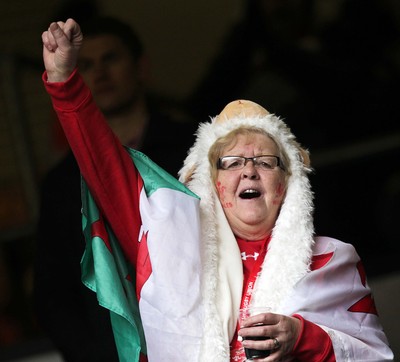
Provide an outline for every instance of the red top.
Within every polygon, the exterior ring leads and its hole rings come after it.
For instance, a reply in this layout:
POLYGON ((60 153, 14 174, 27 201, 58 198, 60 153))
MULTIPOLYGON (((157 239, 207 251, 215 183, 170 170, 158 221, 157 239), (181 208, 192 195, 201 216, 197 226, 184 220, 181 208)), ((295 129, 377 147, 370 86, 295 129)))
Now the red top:
MULTIPOLYGON (((298 361, 317 362, 332 362, 336 361, 333 348, 332 342, 328 334, 322 328, 315 324, 306 320, 299 315, 296 314, 292 316, 301 320, 301 328, 300 333, 293 350, 292 354, 298 361)), ((267 249, 270 238, 269 236, 267 239, 252 241, 245 240, 237 238, 238 245, 242 256, 243 269, 244 275, 242 305, 251 302, 245 298, 251 298, 251 291, 255 280, 267 253, 267 249)), ((231 361, 238 362, 238 356, 245 358, 244 353, 239 352, 240 344, 236 342, 237 338, 237 330, 231 344, 231 361)))

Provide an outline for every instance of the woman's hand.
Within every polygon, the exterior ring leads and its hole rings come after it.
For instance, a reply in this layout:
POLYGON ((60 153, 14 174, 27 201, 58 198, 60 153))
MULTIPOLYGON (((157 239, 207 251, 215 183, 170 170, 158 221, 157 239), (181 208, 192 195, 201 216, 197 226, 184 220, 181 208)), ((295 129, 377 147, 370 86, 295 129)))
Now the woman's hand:
POLYGON ((270 356, 259 360, 262 361, 268 362, 279 361, 288 361, 292 360, 290 355, 299 336, 301 325, 301 321, 297 318, 271 313, 262 313, 248 318, 241 322, 241 328, 238 333, 244 340, 242 342, 243 347, 264 350, 270 350, 271 352, 270 356), (257 340, 245 339, 252 337, 265 337, 265 340, 257 340))
POLYGON ((65 22, 55 22, 51 23, 47 31, 43 32, 42 36, 43 48, 43 59, 49 82, 61 82, 66 81, 76 66, 78 54, 80 48, 83 40, 83 36, 79 26, 73 19, 69 19, 65 22))

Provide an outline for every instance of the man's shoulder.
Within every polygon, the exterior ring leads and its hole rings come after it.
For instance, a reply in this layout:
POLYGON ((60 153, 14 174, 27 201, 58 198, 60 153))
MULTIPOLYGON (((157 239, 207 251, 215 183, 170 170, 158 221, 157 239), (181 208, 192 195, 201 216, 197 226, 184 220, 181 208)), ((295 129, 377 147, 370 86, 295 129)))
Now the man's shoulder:
POLYGON ((183 131, 192 130, 196 130, 197 123, 195 121, 185 110, 177 108, 153 108, 150 113, 150 124, 155 127, 160 128, 167 130, 169 129, 176 130, 185 130, 183 131))
POLYGON ((197 127, 197 123, 188 115, 184 111, 156 109, 151 112, 149 124, 145 139, 145 144, 157 142, 160 145, 174 145, 179 148, 180 147, 187 148, 192 145, 195 139, 194 133, 195 134, 197 127))
POLYGON ((177 175, 177 173, 182 166, 183 162, 187 155, 187 152, 194 142, 197 125, 190 117, 186 117, 184 112, 179 114, 157 110, 153 109, 150 116, 150 120, 146 134, 142 146, 141 151, 147 155, 154 161, 173 175, 177 175))

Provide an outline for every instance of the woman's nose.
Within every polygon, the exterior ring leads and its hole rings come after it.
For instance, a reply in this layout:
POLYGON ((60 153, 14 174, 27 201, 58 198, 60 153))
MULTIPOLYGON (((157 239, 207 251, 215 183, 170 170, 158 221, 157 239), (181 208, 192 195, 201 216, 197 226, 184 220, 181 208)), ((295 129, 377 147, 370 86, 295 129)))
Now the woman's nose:
POLYGON ((252 161, 248 161, 242 171, 242 176, 243 178, 258 179, 259 175, 257 169, 252 161))

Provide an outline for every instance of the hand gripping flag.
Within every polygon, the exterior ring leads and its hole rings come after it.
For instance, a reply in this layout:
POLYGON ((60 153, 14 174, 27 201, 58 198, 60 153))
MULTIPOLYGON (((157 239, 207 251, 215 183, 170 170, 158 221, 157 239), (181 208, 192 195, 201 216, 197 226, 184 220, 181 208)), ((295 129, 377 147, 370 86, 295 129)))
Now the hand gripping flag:
MULTIPOLYGON (((128 264, 110 225, 109 226, 99 211, 84 181, 82 183, 83 227, 86 243, 86 249, 81 263, 82 269, 82 279, 85 285, 97 293, 99 304, 110 310, 111 321, 120 361, 139 361, 140 353, 148 354, 149 361, 197 361, 200 355, 203 320, 203 304, 201 298, 201 253, 199 217, 199 198, 177 180, 155 164, 146 156, 137 151, 127 149, 140 175, 138 184, 142 186, 140 190, 139 206, 142 225, 138 242, 142 243, 138 256, 136 271, 128 264)), ((138 185, 132 185, 132 192, 136 192, 138 185)))

